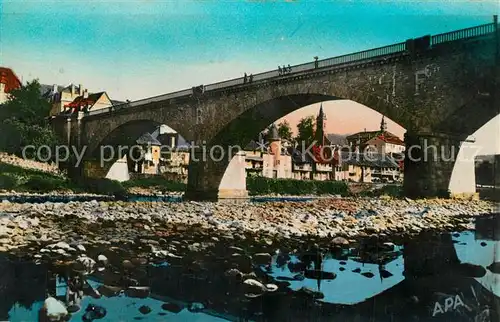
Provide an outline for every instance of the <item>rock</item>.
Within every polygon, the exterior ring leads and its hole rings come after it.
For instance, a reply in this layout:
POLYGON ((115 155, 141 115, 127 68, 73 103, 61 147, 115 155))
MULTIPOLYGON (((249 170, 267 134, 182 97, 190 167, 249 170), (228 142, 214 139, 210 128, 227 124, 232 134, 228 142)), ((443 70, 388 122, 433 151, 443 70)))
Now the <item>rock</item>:
POLYGON ((468 277, 480 278, 486 275, 486 270, 485 268, 481 266, 468 263, 463 263, 459 265, 458 264, 457 270, 459 274, 468 277))
POLYGON ((106 265, 108 261, 107 257, 101 254, 99 256, 98 254, 97 261, 99 262, 105 265, 106 265))
POLYGON ((176 304, 172 303, 163 303, 161 307, 162 309, 173 313, 178 313, 182 311, 183 309, 182 307, 176 304))
POLYGON ((254 263, 258 265, 266 265, 270 264, 272 260, 272 256, 270 254, 266 253, 257 253, 252 256, 252 258, 254 263))
POLYGON ((125 269, 133 269, 135 267, 133 263, 129 260, 123 260, 122 265, 125 269))
POLYGON ((101 294, 106 297, 111 297, 118 296, 120 293, 122 289, 121 287, 105 285, 100 285, 97 289, 97 291, 101 294))
POLYGON ((332 240, 332 244, 335 246, 345 246, 349 245, 349 241, 346 239, 342 237, 336 237, 332 240))
POLYGON ((302 287, 302 288, 295 292, 295 294, 304 296, 308 297, 312 297, 314 299, 322 299, 324 298, 324 294, 322 292, 316 291, 313 290, 307 287, 302 287))
POLYGON ((500 274, 500 262, 495 262, 491 264, 486 268, 489 270, 493 273, 496 274, 500 274))
POLYGON ((192 302, 194 303, 190 303, 188 307, 188 311, 193 312, 191 313, 196 313, 200 312, 205 309, 205 307, 202 303, 196 302, 192 302))
POLYGON ((86 252, 86 249, 83 245, 79 244, 76 246, 76 249, 82 252, 86 252))
POLYGON ((152 311, 150 307, 145 305, 144 305, 139 308, 139 312, 140 312, 145 315, 150 313, 152 311))
POLYGON ((44 301, 43 308, 46 313, 46 316, 52 321, 61 321, 67 317, 69 313, 64 304, 60 301, 52 297, 49 297, 44 301))
POLYGON ((131 287, 130 287, 125 291, 125 295, 129 296, 127 297, 140 298, 147 298, 150 294, 150 288, 146 286, 141 287, 133 286, 131 287))
POLYGON ((83 321, 92 321, 96 319, 101 319, 106 316, 107 312, 105 308, 101 306, 100 306, 90 303, 87 307, 84 315, 82 318, 83 321))
POLYGON ((94 267, 96 263, 93 259, 90 258, 85 255, 80 255, 76 260, 75 266, 75 270, 81 272, 85 274, 90 274, 94 271, 94 267))

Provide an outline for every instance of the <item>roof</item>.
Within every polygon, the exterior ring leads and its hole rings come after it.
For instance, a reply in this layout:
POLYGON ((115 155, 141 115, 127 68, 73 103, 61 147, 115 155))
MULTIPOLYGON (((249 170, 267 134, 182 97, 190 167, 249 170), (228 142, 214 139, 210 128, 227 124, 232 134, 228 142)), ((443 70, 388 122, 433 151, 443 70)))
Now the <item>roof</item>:
POLYGON ((144 134, 136 140, 136 143, 142 145, 152 145, 161 146, 162 144, 149 133, 146 133, 144 134))
POLYGON ((387 154, 374 153, 368 154, 362 153, 340 152, 341 160, 344 163, 351 165, 371 167, 382 168, 382 167, 391 168, 398 168, 399 166, 396 160, 387 154))
POLYGON ((347 140, 345 135, 335 134, 327 134, 326 136, 329 142, 333 145, 345 145, 347 144, 347 140))
POLYGON ((304 154, 299 150, 293 147, 291 147, 287 149, 289 154, 291 157, 293 163, 298 164, 310 164, 314 163, 314 161, 311 156, 307 153, 304 154))
POLYGON ((110 100, 113 106, 114 105, 119 105, 127 103, 125 101, 111 100, 110 100))
POLYGON ((273 123, 270 128, 269 132, 267 136, 267 139, 270 141, 275 141, 280 140, 280 136, 279 135, 278 130, 275 124, 273 123))
POLYGON ((73 107, 71 108, 80 107, 87 107, 87 105, 90 109, 103 95, 105 95, 109 98, 109 97, 106 92, 97 92, 99 93, 95 93, 89 94, 87 98, 85 98, 81 95, 77 97, 70 103, 65 105, 65 107, 73 107))
POLYGON ((75 88, 76 93, 78 93, 80 89, 80 86, 75 85, 71 83, 70 85, 69 83, 69 85, 65 87, 60 90, 62 92, 71 92, 71 87, 74 86, 75 88))
POLYGON ((404 145, 404 143, 399 137, 392 133, 387 131, 362 131, 364 132, 360 132, 347 136, 346 139, 350 141, 359 139, 361 144, 363 144, 372 139, 378 137, 384 141, 384 142, 394 144, 404 145))
POLYGON ((264 144, 260 144, 254 140, 251 140, 244 148, 244 150, 248 151, 252 151, 259 150, 262 148, 264 148, 264 144))
POLYGON ((0 83, 5 84, 4 92, 7 93, 11 92, 12 90, 20 88, 22 84, 21 83, 19 79, 13 71, 12 69, 4 67, 0 67, 0 83))
POLYGON ((404 142, 398 137, 388 132, 384 133, 382 133, 375 138, 377 138, 387 143, 391 144, 404 145, 404 142), (388 134, 390 135, 387 135, 388 134))
POLYGON ((47 98, 50 96, 54 95, 56 93, 61 92, 64 87, 61 85, 53 84, 55 85, 42 84, 40 84, 40 92, 42 96, 42 97, 47 98), (56 86, 56 92, 53 91, 54 87, 55 86, 56 86))

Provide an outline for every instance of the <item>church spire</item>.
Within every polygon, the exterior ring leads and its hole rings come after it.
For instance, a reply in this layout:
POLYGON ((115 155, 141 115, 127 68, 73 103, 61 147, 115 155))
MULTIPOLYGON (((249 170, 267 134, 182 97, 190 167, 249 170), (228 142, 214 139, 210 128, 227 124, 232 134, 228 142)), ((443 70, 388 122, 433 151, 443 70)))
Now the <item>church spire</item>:
POLYGON ((326 143, 324 141, 325 133, 325 125, 326 117, 323 111, 322 104, 321 102, 319 113, 316 120, 316 143, 322 146, 326 143))
POLYGON ((385 121, 385 116, 383 116, 381 122, 380 127, 380 131, 384 132, 385 131, 387 130, 387 125, 385 121))

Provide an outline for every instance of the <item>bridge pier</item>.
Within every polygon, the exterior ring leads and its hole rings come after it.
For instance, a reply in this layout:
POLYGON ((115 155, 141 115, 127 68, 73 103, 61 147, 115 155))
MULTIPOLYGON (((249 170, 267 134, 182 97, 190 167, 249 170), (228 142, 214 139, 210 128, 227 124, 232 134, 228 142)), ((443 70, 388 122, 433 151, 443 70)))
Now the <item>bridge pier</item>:
POLYGON ((449 196, 449 184, 454 165, 460 148, 461 141, 461 137, 438 133, 416 133, 406 132, 405 139, 406 148, 404 164, 404 192, 406 196, 413 198, 442 197, 449 196))
POLYGON ((229 160, 229 156, 225 150, 222 156, 219 150, 210 152, 212 148, 205 148, 205 152, 201 149, 195 149, 191 152, 188 173, 188 182, 187 189, 184 195, 184 200, 203 201, 215 201, 223 199, 244 199, 248 198, 248 193, 246 189, 246 183, 245 156, 243 152, 235 153, 234 157, 229 160))

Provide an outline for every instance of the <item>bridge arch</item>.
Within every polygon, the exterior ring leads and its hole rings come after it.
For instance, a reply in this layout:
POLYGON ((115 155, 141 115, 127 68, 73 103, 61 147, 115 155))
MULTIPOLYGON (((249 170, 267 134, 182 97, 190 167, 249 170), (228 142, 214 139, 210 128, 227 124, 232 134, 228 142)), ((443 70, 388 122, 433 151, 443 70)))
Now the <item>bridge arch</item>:
POLYGON ((310 105, 326 101, 350 100, 363 105, 370 109, 374 110, 394 121, 405 128, 411 124, 411 116, 400 109, 394 104, 371 93, 364 92, 358 89, 352 89, 347 86, 338 86, 328 83, 322 92, 309 90, 302 93, 294 84, 284 86, 281 91, 270 91, 266 93, 266 89, 257 90, 252 99, 246 101, 255 102, 260 98, 260 102, 237 107, 243 112, 226 121, 224 125, 207 141, 206 151, 220 145, 225 156, 219 156, 219 160, 212 160, 213 155, 206 155, 205 161, 190 162, 187 197, 195 199, 204 198, 209 195, 214 199, 221 196, 222 190, 230 189, 237 190, 246 190, 245 167, 240 164, 244 161, 244 157, 239 156, 239 161, 235 161, 236 157, 230 153, 235 151, 234 147, 243 148, 265 128, 270 124, 293 112, 310 105), (233 179, 240 180, 240 184, 231 183, 225 179, 233 179))
MULTIPOLYGON (((148 133, 151 134, 160 130, 160 127, 166 126, 177 134, 183 136, 179 132, 168 125, 157 121, 144 119, 142 120, 136 120, 127 122, 118 126, 104 136, 100 135, 97 140, 93 140, 91 145, 87 146, 86 157, 85 162, 90 162, 90 166, 93 176, 104 177, 120 181, 125 181, 129 179, 133 159, 138 157, 137 140, 142 136, 148 133)), ((170 144, 165 144, 165 146, 161 146, 160 152, 165 152, 165 148, 170 148, 170 144)))

